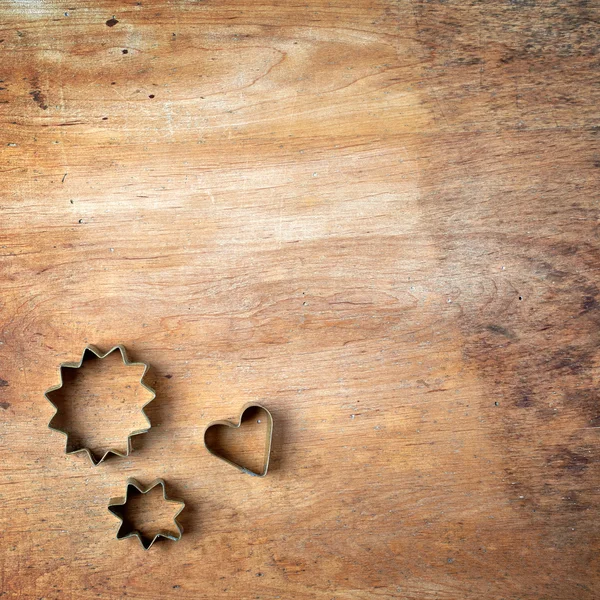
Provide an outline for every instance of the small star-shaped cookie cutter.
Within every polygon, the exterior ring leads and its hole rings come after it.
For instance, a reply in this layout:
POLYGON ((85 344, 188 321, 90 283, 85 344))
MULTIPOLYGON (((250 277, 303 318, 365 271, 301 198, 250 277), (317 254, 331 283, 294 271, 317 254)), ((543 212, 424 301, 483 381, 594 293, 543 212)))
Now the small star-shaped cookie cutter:
POLYGON ((145 551, 148 550, 158 538, 162 537, 173 541, 177 541, 181 539, 183 532, 183 528, 177 520, 177 516, 182 512, 186 504, 182 501, 168 497, 166 491, 165 482, 162 478, 158 478, 147 486, 143 486, 134 478, 127 478, 125 497, 111 498, 109 501, 108 510, 114 515, 122 521, 116 536, 117 539, 125 539, 131 537, 137 537, 145 551), (151 538, 146 538, 137 530, 127 530, 127 525, 123 515, 123 507, 127 504, 130 493, 130 488, 134 488, 138 492, 142 494, 146 494, 158 485, 162 486, 163 498, 166 502, 182 505, 172 519, 178 531, 176 535, 167 531, 161 531, 157 533, 151 538))
POLYGON ((59 371, 60 383, 48 389, 44 394, 46 398, 55 409, 55 412, 48 425, 51 430, 56 431, 66 436, 65 449, 65 454, 73 454, 84 452, 88 455, 93 465, 97 465, 101 463, 111 454, 123 457, 128 456, 132 450, 131 437, 148 432, 151 427, 151 423, 144 410, 147 405, 155 399, 156 395, 154 390, 142 381, 149 368, 149 364, 137 362, 131 362, 128 358, 126 350, 124 346, 120 344, 103 353, 97 347, 90 345, 86 346, 79 362, 68 362, 59 364, 59 371), (113 449, 108 449, 99 459, 92 453, 90 449, 85 447, 68 451, 69 433, 51 425, 59 411, 59 407, 52 402, 50 394, 62 388, 63 384, 62 369, 65 368, 77 369, 81 367, 89 352, 101 360, 117 350, 120 352, 124 365, 129 366, 143 366, 144 370, 140 378, 140 385, 151 394, 150 399, 141 407, 141 411, 148 424, 147 428, 135 431, 128 435, 127 440, 127 448, 125 453, 119 450, 113 449))

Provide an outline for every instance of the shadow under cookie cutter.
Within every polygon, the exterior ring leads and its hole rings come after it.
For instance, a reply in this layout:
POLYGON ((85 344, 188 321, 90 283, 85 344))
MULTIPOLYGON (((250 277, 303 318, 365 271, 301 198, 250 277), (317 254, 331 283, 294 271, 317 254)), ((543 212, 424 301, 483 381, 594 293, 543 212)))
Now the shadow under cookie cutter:
POLYGON ((227 420, 222 420, 211 422, 206 428, 203 435, 204 445, 206 449, 209 453, 234 467, 244 473, 257 477, 262 477, 266 476, 269 466, 272 441, 273 423, 273 419, 271 414, 267 408, 257 403, 247 403, 242 408, 238 424, 227 420), (267 420, 267 427, 265 453, 262 472, 257 472, 253 471, 231 460, 212 450, 207 443, 207 432, 214 426, 225 426, 237 429, 242 425, 244 415, 248 410, 254 408, 262 410, 266 414, 267 420))
POLYGON ((175 541, 180 540, 183 534, 183 528, 177 520, 177 516, 182 512, 185 507, 185 503, 183 501, 169 497, 166 492, 165 481, 160 477, 145 487, 134 478, 128 478, 126 484, 125 497, 116 497, 109 500, 108 508, 109 512, 119 518, 121 523, 116 536, 118 540, 136 536, 145 550, 149 550, 156 540, 161 537, 175 541), (161 531, 157 533, 151 538, 146 538, 137 530, 127 529, 127 521, 125 520, 122 507, 126 505, 130 495, 130 488, 133 488, 141 494, 146 494, 158 485, 162 486, 163 498, 166 502, 181 505, 181 509, 173 516, 173 522, 178 531, 177 535, 167 531, 161 531))
POLYGON ((142 381, 149 368, 149 364, 140 362, 131 362, 128 357, 125 347, 120 344, 115 346, 103 354, 98 348, 92 345, 86 345, 79 362, 68 362, 59 364, 59 371, 60 383, 48 389, 44 394, 49 403, 55 408, 55 412, 48 425, 49 429, 56 431, 66 436, 65 449, 65 454, 76 454, 82 452, 86 453, 94 466, 101 463, 111 454, 123 457, 128 456, 132 450, 131 441, 131 437, 148 432, 151 427, 151 423, 144 410, 147 405, 155 399, 156 395, 155 391, 142 381), (86 354, 90 353, 99 359, 105 358, 116 350, 120 351, 123 362, 125 366, 143 366, 144 370, 140 378, 140 385, 151 394, 150 398, 141 408, 141 412, 148 424, 147 428, 137 430, 129 434, 127 438, 127 448, 124 454, 121 450, 109 449, 98 459, 89 448, 83 447, 68 451, 69 433, 57 427, 52 424, 59 411, 59 407, 52 402, 50 395, 63 387, 63 383, 62 369, 65 368, 77 369, 81 367, 86 358, 86 354))

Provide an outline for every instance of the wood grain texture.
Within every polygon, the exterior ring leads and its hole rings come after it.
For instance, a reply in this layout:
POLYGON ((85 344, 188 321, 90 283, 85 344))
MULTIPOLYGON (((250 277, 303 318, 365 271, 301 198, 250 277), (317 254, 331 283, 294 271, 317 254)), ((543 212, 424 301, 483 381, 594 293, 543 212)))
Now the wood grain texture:
POLYGON ((442 1, 373 0, 109 2, 0 1, 0 597, 21 599, 166 598, 196 599, 381 600, 594 600, 600 597, 599 215, 599 5, 585 0, 442 1), (93 468, 83 457, 64 456, 64 438, 46 428, 53 412, 42 393, 58 381, 58 363, 78 359, 87 342, 106 349, 123 342, 134 360, 149 362, 157 399, 146 409, 154 427, 134 440, 134 453, 93 468), (159 543, 145 554, 135 540, 115 541, 117 522, 107 511, 108 498, 121 495, 129 475, 145 483, 163 476, 173 496, 185 500, 182 541, 159 543), (243 403, 262 402, 275 416, 272 469, 265 479, 247 477, 205 452, 201 434, 210 421, 236 418, 243 403))

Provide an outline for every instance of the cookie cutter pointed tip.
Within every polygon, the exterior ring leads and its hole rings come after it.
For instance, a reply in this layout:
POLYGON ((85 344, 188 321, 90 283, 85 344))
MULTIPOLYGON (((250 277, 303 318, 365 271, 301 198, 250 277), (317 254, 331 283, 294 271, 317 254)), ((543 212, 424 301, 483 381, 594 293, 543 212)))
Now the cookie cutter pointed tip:
POLYGON ((264 406, 258 403, 251 402, 245 404, 241 410, 238 423, 227 420, 220 420, 211 422, 206 428, 203 435, 204 446, 209 453, 234 467, 240 471, 253 477, 266 477, 269 467, 272 442, 273 426, 273 418, 271 412, 264 406), (244 415, 250 408, 256 408, 262 410, 266 414, 267 420, 267 428, 265 452, 263 463, 263 468, 260 472, 256 472, 213 451, 207 443, 207 432, 211 427, 221 425, 237 429, 242 425, 244 415))
POLYGON ((83 453, 87 455, 94 466, 100 465, 110 454, 126 458, 132 451, 132 445, 131 438, 149 431, 151 427, 151 422, 144 408, 156 398, 155 390, 142 381, 150 368, 148 363, 130 361, 125 347, 122 343, 116 345, 106 352, 102 352, 95 345, 87 344, 84 349, 79 361, 66 362, 59 364, 59 383, 46 390, 44 395, 55 411, 48 424, 48 428, 65 436, 65 454, 72 455, 83 453), (123 365, 144 367, 139 383, 144 389, 150 393, 150 397, 142 406, 140 410, 148 426, 142 429, 136 430, 129 434, 127 438, 127 448, 125 452, 115 449, 109 449, 99 458, 88 448, 78 448, 74 450, 68 450, 69 433, 51 424, 60 410, 50 397, 50 394, 62 388, 64 384, 62 370, 66 368, 77 369, 81 367, 86 359, 86 354, 89 353, 102 360, 117 350, 121 353, 123 365))
POLYGON ((166 482, 161 478, 156 479, 146 486, 142 485, 137 479, 131 477, 126 480, 126 489, 124 497, 114 497, 109 500, 108 508, 109 512, 118 518, 121 522, 115 538, 119 540, 132 537, 136 537, 146 552, 155 543, 160 537, 174 541, 179 541, 183 534, 183 527, 177 519, 178 515, 185 509, 185 503, 181 500, 169 497, 166 492, 166 482), (159 484, 162 488, 163 499, 167 502, 181 505, 180 508, 174 516, 173 521, 178 533, 176 534, 166 531, 161 531, 157 533, 151 538, 144 537, 138 530, 127 531, 126 533, 120 533, 125 526, 125 520, 117 507, 121 507, 126 505, 129 497, 130 488, 135 488, 139 493, 144 494, 149 492, 159 484))

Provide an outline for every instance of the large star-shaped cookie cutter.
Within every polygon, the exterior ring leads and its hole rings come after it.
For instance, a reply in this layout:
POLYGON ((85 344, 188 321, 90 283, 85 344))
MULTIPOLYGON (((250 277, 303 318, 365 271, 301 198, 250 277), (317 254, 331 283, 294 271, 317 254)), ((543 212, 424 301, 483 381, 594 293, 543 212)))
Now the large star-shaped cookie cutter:
POLYGON ((93 345, 86 346, 79 362, 72 362, 60 363, 59 370, 60 383, 48 389, 44 394, 46 398, 55 409, 55 412, 48 425, 51 430, 56 431, 66 436, 65 449, 65 454, 75 454, 83 452, 87 454, 93 465, 97 465, 101 463, 111 454, 123 457, 128 456, 132 450, 131 437, 145 433, 151 428, 151 422, 143 409, 156 397, 155 391, 142 381, 149 368, 149 364, 137 362, 131 362, 128 358, 126 350, 124 346, 120 344, 115 346, 108 351, 103 353, 93 345), (141 411, 149 427, 131 432, 127 438, 127 448, 125 453, 119 450, 113 449, 108 449, 99 459, 92 453, 90 449, 85 447, 69 450, 69 433, 57 427, 53 426, 53 422, 59 411, 59 407, 52 402, 50 395, 54 392, 62 388, 63 384, 62 368, 79 369, 86 358, 86 353, 90 353, 101 360, 117 350, 120 352, 124 365, 129 366, 145 367, 140 379, 140 385, 150 393, 152 397, 141 407, 141 411))
POLYGON ((171 498, 166 493, 165 481, 160 478, 155 480, 147 486, 143 486, 135 478, 127 478, 125 497, 110 498, 108 509, 115 516, 120 519, 121 523, 116 536, 117 539, 125 539, 131 537, 137 537, 144 549, 148 550, 158 538, 162 537, 174 541, 181 539, 183 532, 183 528, 177 520, 177 516, 182 512, 185 507, 185 503, 183 501, 171 498), (173 517, 173 521, 178 533, 176 534, 166 531, 161 531, 157 533, 151 538, 146 538, 137 530, 127 529, 128 525, 124 517, 124 508, 128 501, 131 488, 142 494, 146 494, 158 485, 162 486, 163 498, 166 502, 181 505, 181 507, 173 517))

